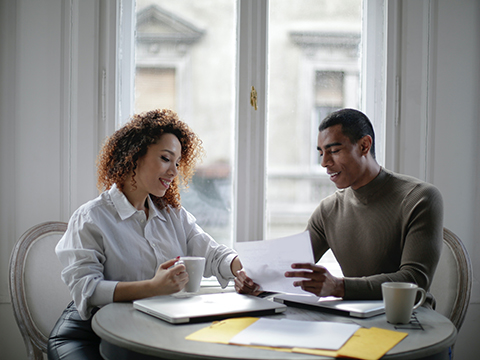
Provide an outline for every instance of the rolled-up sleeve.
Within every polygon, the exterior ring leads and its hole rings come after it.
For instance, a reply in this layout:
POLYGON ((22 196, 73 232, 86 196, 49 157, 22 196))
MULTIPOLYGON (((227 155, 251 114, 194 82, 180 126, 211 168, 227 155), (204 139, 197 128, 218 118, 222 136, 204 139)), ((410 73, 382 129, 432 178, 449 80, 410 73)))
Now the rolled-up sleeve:
POLYGON ((80 315, 84 319, 90 318, 92 309, 97 306, 100 306, 113 301, 113 295, 117 281, 106 281, 103 274, 105 258, 101 233, 95 224, 90 219, 88 214, 77 212, 71 218, 67 231, 57 245, 56 249, 56 253, 64 268, 61 275, 63 280, 68 287, 80 315))

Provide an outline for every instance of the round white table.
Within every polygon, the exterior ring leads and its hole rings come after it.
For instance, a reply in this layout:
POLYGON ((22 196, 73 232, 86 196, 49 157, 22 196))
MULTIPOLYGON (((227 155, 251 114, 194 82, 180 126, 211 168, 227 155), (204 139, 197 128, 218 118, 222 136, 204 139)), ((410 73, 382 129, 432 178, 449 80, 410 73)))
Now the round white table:
MULTIPOLYGON (((100 348, 103 357, 108 360, 131 359, 140 360, 161 359, 254 359, 258 360, 269 359, 330 359, 325 357, 258 349, 248 347, 201 342, 186 340, 186 336, 211 324, 210 322, 193 324, 173 325, 134 309, 132 303, 112 303, 99 310, 95 315, 92 322, 93 329, 103 339, 100 348)), ((424 308, 418 308, 413 315, 418 320, 418 324, 413 323, 406 327, 397 328, 386 321, 385 315, 380 315, 367 319, 358 319, 350 317, 334 315, 318 311, 293 307, 289 306, 285 313, 267 316, 271 318, 285 318, 298 320, 315 321, 322 320, 355 323, 367 328, 376 327, 407 332, 408 336, 388 352, 382 359, 449 359, 449 349, 455 342, 457 331, 455 327, 447 318, 432 310, 424 308)))

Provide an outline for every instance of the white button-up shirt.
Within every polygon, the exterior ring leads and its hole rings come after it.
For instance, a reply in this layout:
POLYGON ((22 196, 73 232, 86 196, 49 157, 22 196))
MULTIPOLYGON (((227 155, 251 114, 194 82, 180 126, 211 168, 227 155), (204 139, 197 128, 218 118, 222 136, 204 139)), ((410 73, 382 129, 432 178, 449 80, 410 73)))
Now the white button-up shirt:
POLYGON ((81 206, 72 216, 69 222, 67 231, 57 245, 56 253, 64 267, 62 278, 69 288, 78 311, 83 319, 89 319, 92 308, 113 302, 114 289, 119 281, 139 281, 153 278, 159 266, 166 261, 179 256, 201 256, 206 258, 204 277, 216 276, 221 286, 225 287, 234 276, 231 272, 230 265, 237 254, 231 249, 217 243, 197 225, 194 217, 183 208, 179 209, 167 208, 159 210, 149 197, 148 202, 150 211, 148 220, 144 211, 140 211, 133 207, 123 193, 115 185, 95 199, 81 206))

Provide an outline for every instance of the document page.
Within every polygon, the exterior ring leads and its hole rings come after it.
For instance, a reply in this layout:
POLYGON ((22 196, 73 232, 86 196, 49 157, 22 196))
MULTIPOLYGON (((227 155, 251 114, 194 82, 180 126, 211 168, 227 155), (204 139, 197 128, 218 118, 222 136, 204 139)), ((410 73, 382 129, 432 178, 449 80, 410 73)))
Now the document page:
POLYGON ((347 341, 360 327, 360 325, 331 322, 303 321, 284 319, 280 320, 261 318, 240 332, 230 340, 230 344, 253 345, 293 348, 309 348, 329 350, 339 350, 347 341))
POLYGON ((262 290, 267 291, 289 293, 308 294, 299 287, 292 286, 296 278, 286 278, 284 275, 286 271, 292 270, 291 264, 296 263, 314 263, 314 258, 309 234, 307 230, 305 232, 287 237, 269 240, 241 242, 236 242, 236 248, 243 266, 248 276, 256 283, 260 285, 262 290))

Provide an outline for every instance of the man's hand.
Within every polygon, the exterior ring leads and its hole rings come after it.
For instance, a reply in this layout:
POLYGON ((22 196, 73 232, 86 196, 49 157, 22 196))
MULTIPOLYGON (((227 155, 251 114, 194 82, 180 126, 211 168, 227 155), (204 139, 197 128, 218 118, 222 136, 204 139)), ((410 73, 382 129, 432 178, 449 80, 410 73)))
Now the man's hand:
POLYGON ((328 296, 343 297, 344 295, 344 283, 343 278, 338 278, 330 274, 330 273, 325 267, 318 265, 307 263, 296 263, 292 265, 292 269, 303 269, 301 270, 285 272, 285 277, 305 278, 306 280, 293 281, 293 286, 300 287, 305 291, 310 292, 320 297, 328 296))
POLYGON ((235 289, 238 293, 243 294, 258 296, 258 295, 263 292, 259 290, 259 285, 253 282, 253 280, 248 277, 243 269, 237 271, 235 279, 235 289))

